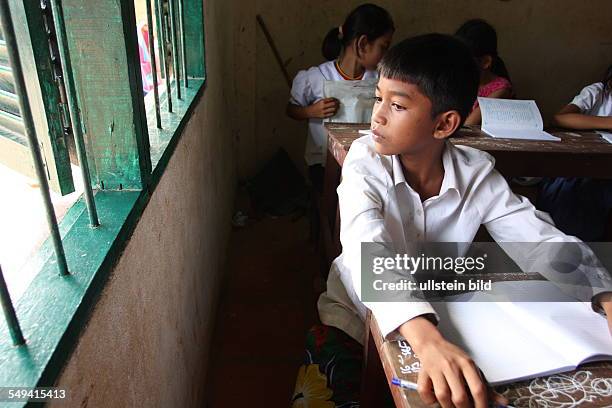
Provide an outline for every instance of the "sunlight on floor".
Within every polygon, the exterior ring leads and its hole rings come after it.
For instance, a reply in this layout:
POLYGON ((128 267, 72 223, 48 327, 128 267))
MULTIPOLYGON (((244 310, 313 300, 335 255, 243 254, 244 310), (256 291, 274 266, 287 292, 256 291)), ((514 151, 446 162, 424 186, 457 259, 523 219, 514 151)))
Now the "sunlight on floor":
MULTIPOLYGON (((26 262, 50 235, 39 185, 37 181, 24 176, 0 164, 0 189, 3 193, 0 202, 0 263, 13 303, 19 299, 31 281, 34 276, 26 276, 22 269, 26 262)), ((67 211, 82 193, 82 180, 79 167, 72 165, 72 174, 76 191, 70 194, 63 196, 52 191, 51 196, 57 219, 61 220, 67 211)))

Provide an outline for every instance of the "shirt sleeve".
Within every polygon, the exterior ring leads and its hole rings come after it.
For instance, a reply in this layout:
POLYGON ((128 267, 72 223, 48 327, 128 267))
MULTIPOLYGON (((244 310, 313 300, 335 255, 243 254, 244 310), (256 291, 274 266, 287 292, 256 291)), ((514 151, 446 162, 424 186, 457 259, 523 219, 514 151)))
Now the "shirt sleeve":
POLYGON ((596 83, 597 84, 592 84, 583 88, 579 94, 573 98, 573 99, 570 103, 578 107, 582 113, 587 113, 591 111, 595 105, 597 101, 601 98, 602 87, 598 86, 600 84, 596 83))
POLYGON ((310 70, 303 70, 298 72, 298 73, 294 79, 292 85, 289 102, 296 105, 304 107, 310 105, 313 101, 314 97, 310 79, 310 70))
POLYGON ((394 252, 393 243, 385 225, 384 212, 388 198, 386 174, 380 158, 373 149, 364 143, 356 141, 352 145, 343 166, 342 181, 338 188, 341 223, 340 237, 343 250, 343 266, 350 271, 350 279, 357 296, 362 303, 371 310, 377 321, 382 333, 386 337, 395 332, 398 327, 412 318, 426 314, 432 314, 437 317, 434 310, 429 303, 421 300, 405 290, 405 301, 373 302, 363 302, 361 287, 361 273, 374 273, 370 270, 361 271, 361 242, 373 242, 379 244, 390 257, 394 252))
MULTIPOLYGON (((483 223, 492 237, 524 272, 537 272, 556 285, 565 293, 581 301, 590 302, 601 293, 612 291, 612 279, 609 272, 604 268, 590 248, 576 237, 566 235, 555 227, 553 221, 547 213, 538 210, 524 197, 514 194, 503 177, 496 170, 492 169, 478 187, 478 203, 487 203, 481 208, 483 223), (567 265, 572 266, 571 270, 567 270, 567 265), (564 270, 558 270, 563 265, 564 270)), ((593 308, 597 311, 597 305, 592 303, 593 308)))

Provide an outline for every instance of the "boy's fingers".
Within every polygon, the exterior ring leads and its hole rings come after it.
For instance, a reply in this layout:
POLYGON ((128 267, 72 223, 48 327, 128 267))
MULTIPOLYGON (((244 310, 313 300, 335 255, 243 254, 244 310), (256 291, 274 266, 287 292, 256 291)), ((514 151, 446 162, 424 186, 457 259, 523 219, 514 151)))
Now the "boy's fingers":
POLYGON ((468 408, 472 405, 470 401, 470 398, 465 386, 463 379, 463 374, 460 372, 454 372, 450 371, 444 373, 445 378, 448 385, 450 389, 451 395, 451 400, 455 407, 460 408, 468 408))
POLYGON ((437 375, 433 375, 431 378, 433 384, 434 392, 436 398, 439 404, 444 408, 453 408, 453 404, 451 400, 451 394, 450 389, 444 376, 441 372, 437 375))
POLYGON ((474 402, 475 408, 488 408, 488 392, 487 387, 484 381, 479 372, 475 366, 470 366, 464 370, 463 375, 466 381, 468 386, 474 402))
POLYGON ((487 389, 487 396, 488 400, 492 402, 496 406, 500 406, 504 407, 510 404, 507 398, 493 390, 493 389, 488 383, 484 375, 480 369, 478 369, 478 374, 481 380, 485 385, 487 389))
POLYGON ((417 390, 421 399, 424 403, 428 405, 432 404, 436 402, 436 398, 433 391, 433 385, 430 377, 425 371, 421 371, 418 376, 417 385, 417 390))
POLYGON ((489 389, 489 399, 494 402, 497 406, 507 406, 509 405, 509 401, 507 398, 491 389, 489 389))

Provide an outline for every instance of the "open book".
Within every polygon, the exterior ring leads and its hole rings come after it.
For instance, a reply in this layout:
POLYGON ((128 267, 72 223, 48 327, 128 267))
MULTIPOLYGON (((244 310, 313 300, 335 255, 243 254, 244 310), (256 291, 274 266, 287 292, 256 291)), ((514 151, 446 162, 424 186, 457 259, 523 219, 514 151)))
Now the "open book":
POLYGON ((338 99, 340 103, 338 110, 334 116, 325 119, 324 122, 363 123, 370 123, 374 103, 375 91, 378 80, 374 78, 362 80, 352 81, 343 80, 341 81, 325 81, 324 86, 324 96, 338 99))
POLYGON ((560 138, 553 136, 548 133, 543 131, 543 121, 540 112, 534 100, 516 100, 489 98, 478 97, 482 118, 482 131, 493 137, 498 138, 549 141, 559 141, 560 138))
POLYGON ((518 291, 536 290, 542 297, 543 302, 486 302, 491 296, 485 292, 469 293, 449 297, 449 301, 432 303, 440 318, 439 327, 446 339, 464 349, 482 370, 490 384, 497 385, 534 377, 572 370, 582 363, 612 359, 612 336, 609 332, 606 319, 593 311, 589 303, 574 302, 551 283, 546 281, 523 281, 519 282, 498 282, 493 284, 495 293, 512 290, 514 300, 518 291))

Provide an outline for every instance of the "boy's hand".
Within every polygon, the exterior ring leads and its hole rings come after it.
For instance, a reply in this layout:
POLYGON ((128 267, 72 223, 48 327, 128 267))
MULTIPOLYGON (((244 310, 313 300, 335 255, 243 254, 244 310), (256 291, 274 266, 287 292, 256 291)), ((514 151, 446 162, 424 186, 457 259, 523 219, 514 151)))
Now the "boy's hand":
POLYGON ((605 314, 606 314, 609 331, 611 336, 612 336, 612 292, 609 292, 604 294, 599 297, 599 302, 605 314))
POLYGON ((487 388, 480 376, 478 368, 468 355, 459 348, 444 339, 440 338, 423 344, 419 350, 415 349, 421 361, 421 368, 418 378, 418 390, 421 398, 427 405, 438 401, 443 408, 449 407, 465 408, 473 406, 477 408, 486 408, 488 404, 487 388))
POLYGON ((337 111, 339 107, 339 101, 334 98, 324 98, 313 104, 309 106, 309 116, 313 118, 318 118, 322 119, 330 117, 334 115, 337 111))
MULTIPOLYGON (((426 404, 431 404, 437 401, 443 408, 465 408, 469 407, 484 408, 488 407, 489 391, 482 377, 478 368, 471 358, 461 349, 444 339, 435 326, 423 317, 418 317, 403 324, 399 329, 419 357, 421 363, 421 367, 418 378, 418 391, 421 398, 426 404)), ((501 396, 496 394, 490 398, 500 405, 506 405, 507 401, 501 396)))

